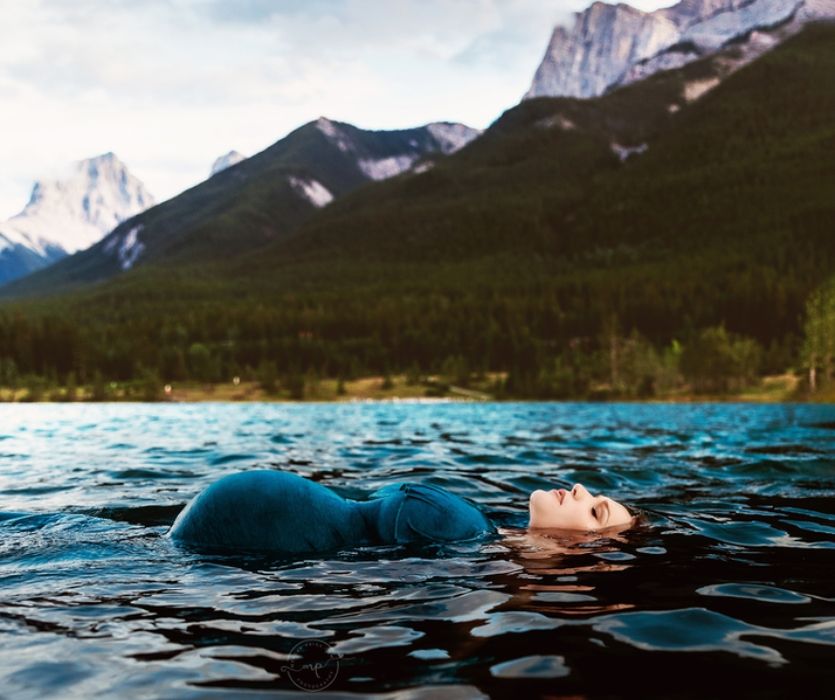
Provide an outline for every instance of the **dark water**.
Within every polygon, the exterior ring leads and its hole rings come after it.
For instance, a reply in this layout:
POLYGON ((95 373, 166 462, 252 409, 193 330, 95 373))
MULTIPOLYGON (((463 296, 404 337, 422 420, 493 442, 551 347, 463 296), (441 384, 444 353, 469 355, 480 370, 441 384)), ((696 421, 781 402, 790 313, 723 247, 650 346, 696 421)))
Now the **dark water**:
POLYGON ((144 405, 0 406, 0 529, 0 698, 83 697, 234 697, 258 692, 300 694, 299 687, 330 683, 321 694, 384 693, 404 697, 444 697, 632 694, 647 696, 785 695, 807 686, 815 697, 829 693, 835 668, 835 406, 501 404, 345 404, 341 405, 144 405), (435 483, 478 501, 506 534, 490 541, 427 548, 363 548, 294 561, 200 555, 180 549, 161 536, 188 499, 220 475, 257 466, 290 469, 355 497, 395 480, 435 483), (645 510, 646 524, 619 537, 522 538, 530 490, 579 483, 645 510), (10 519, 11 511, 34 514, 10 519))

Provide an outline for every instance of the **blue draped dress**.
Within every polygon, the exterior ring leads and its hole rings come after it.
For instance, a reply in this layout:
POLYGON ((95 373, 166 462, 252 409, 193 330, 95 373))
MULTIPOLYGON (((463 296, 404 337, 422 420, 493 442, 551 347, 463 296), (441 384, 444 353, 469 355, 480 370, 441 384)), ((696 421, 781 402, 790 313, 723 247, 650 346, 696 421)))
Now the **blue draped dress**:
POLYGON ((179 515, 168 533, 174 541, 195 547, 240 550, 264 550, 285 553, 320 552, 358 545, 450 542, 477 538, 495 531, 493 525, 472 502, 436 486, 413 483, 391 484, 373 493, 368 500, 360 501, 343 498, 327 487, 294 474, 269 470, 254 470, 223 477, 198 494, 179 515))

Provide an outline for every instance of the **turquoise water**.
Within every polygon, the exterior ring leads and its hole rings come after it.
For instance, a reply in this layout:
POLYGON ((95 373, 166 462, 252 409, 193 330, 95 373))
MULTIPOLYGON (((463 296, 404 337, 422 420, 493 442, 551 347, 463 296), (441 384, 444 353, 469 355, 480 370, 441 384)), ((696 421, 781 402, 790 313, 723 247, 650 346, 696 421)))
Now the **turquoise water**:
POLYGON ((297 695, 302 687, 328 694, 410 691, 409 697, 432 696, 442 685, 447 696, 609 695, 624 692, 663 696, 715 696, 719 682, 777 696, 806 684, 821 691, 835 676, 835 406, 516 404, 400 404, 316 405, 0 405, 0 697, 227 697, 261 691, 297 695), (162 536, 186 501, 220 475, 256 467, 292 470, 355 498, 393 481, 424 481, 474 499, 502 529, 502 536, 481 542, 419 548, 369 547, 293 560, 199 554, 181 549, 162 536), (524 538, 529 492, 578 482, 644 510, 640 527, 617 537, 524 538))

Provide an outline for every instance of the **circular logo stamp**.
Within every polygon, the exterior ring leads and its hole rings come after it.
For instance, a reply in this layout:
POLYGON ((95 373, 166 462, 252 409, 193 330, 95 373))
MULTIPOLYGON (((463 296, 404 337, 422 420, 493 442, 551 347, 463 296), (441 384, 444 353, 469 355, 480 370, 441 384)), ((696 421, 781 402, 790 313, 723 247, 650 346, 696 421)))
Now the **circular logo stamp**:
POLYGON ((316 692, 327 688, 333 683, 339 673, 339 654, 334 651, 329 643, 316 639, 299 641, 289 652, 294 657, 289 665, 282 667, 294 685, 301 690, 316 692))

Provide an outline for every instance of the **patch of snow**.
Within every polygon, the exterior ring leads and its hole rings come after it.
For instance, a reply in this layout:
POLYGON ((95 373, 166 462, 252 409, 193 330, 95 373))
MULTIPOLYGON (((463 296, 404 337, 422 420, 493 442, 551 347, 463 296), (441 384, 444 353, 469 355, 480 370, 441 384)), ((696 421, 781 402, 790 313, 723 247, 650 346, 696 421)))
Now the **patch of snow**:
POLYGON ((334 138, 338 136, 339 132, 336 126, 332 121, 322 115, 316 120, 316 125, 319 130, 327 136, 334 138))
POLYGON ((431 170, 435 167, 435 161, 427 160, 420 163, 413 168, 412 172, 419 174, 427 172, 431 170))
POLYGON ((333 201, 334 197, 332 193, 320 183, 313 179, 306 179, 290 176, 288 180, 293 189, 304 197, 317 208, 321 208, 333 201))
MULTIPOLYGON (((117 256, 122 270, 127 270, 131 268, 145 249, 144 244, 139 239, 139 235, 144 226, 140 224, 129 229, 127 233, 122 235, 121 240, 119 244, 117 256)), ((114 237, 114 241, 109 242, 107 248, 113 249, 117 240, 114 237)))
POLYGON ((236 150, 232 150, 224 155, 217 158, 211 166, 210 177, 248 158, 236 150))
POLYGON ((754 31, 752 32, 746 45, 749 50, 764 52, 772 48, 779 43, 779 38, 773 34, 765 32, 754 31))
POLYGON ((362 159, 358 160, 358 166, 371 180, 383 180, 393 177, 409 170, 419 158, 419 154, 403 154, 380 159, 362 159))
POLYGON ((683 92, 683 96, 686 102, 693 102, 717 86, 720 82, 719 78, 712 78, 690 82, 685 84, 683 92))
POLYGON ((338 126, 338 125, 325 117, 320 117, 316 122, 316 127, 338 147, 343 152, 349 152, 353 149, 350 140, 338 126))
POLYGON ((568 131, 576 129, 576 125, 562 114, 556 114, 537 121, 534 126, 542 129, 558 128, 564 131, 568 131))
POLYGON ((648 150, 648 144, 644 143, 634 146, 624 146, 612 141, 611 146, 612 151, 617 155, 622 163, 632 156, 643 154, 648 150))

